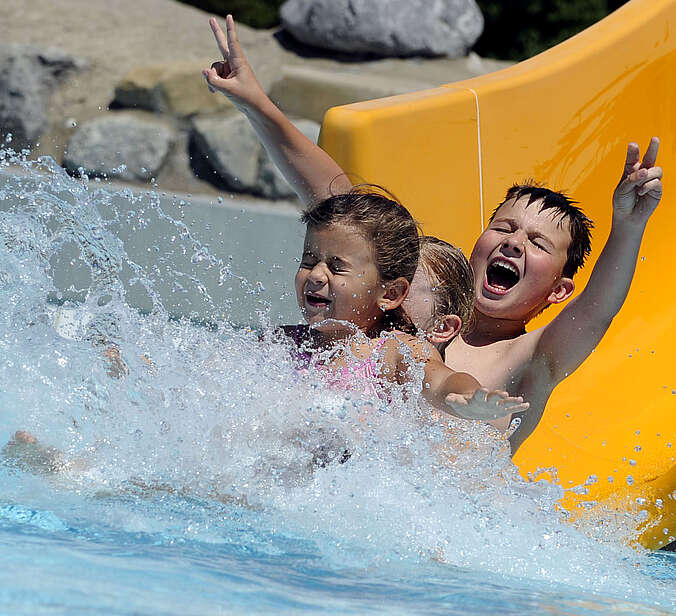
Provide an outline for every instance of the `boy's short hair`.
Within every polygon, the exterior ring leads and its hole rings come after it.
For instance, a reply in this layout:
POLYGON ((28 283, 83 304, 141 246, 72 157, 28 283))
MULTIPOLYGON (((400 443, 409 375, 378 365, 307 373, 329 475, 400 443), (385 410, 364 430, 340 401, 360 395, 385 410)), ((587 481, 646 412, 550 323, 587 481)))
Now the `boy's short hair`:
POLYGON ((567 252, 567 258, 562 271, 563 276, 572 278, 583 265, 591 250, 591 231, 594 227, 592 220, 588 218, 576 204, 577 202, 571 199, 563 192, 557 192, 544 187, 532 180, 527 180, 521 184, 515 184, 508 189, 504 200, 493 212, 489 220, 492 221, 500 207, 507 201, 511 199, 517 200, 523 196, 529 196, 527 206, 535 202, 540 201, 539 212, 552 209, 556 212, 559 226, 564 220, 568 222, 571 239, 567 252))

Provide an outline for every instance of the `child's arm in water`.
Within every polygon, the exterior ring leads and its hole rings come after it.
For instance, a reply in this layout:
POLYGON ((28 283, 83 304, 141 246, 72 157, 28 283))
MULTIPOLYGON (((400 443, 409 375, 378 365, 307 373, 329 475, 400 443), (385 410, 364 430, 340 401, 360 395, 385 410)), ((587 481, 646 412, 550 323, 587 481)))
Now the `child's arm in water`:
POLYGON ((399 379, 405 378, 407 371, 403 357, 399 351, 401 343, 406 344, 411 352, 411 358, 418 363, 424 363, 425 371, 421 392, 424 399, 436 408, 459 418, 486 421, 527 410, 530 405, 519 396, 515 397, 504 391, 488 391, 470 374, 454 371, 447 367, 438 351, 431 344, 401 333, 397 342, 392 341, 387 344, 391 363, 393 350, 397 353, 396 363, 398 368, 390 373, 397 374, 399 379))
POLYGON ((662 197, 662 169, 655 165, 660 141, 654 136, 641 162, 639 148, 634 142, 628 145, 626 160, 620 181, 613 195, 613 210, 611 231, 601 254, 596 263, 587 286, 550 324, 543 329, 534 350, 532 366, 545 374, 538 379, 544 387, 552 388, 576 369, 588 356, 600 341, 623 304, 630 288, 642 239, 648 221, 662 197))
POLYGON ((229 14, 226 18, 226 34, 215 19, 211 18, 209 22, 224 60, 213 63, 210 69, 204 69, 203 74, 211 92, 222 92, 248 119, 271 158, 306 206, 335 194, 346 192, 353 186, 342 170, 329 155, 299 131, 272 102, 261 87, 239 44, 233 18, 229 14))

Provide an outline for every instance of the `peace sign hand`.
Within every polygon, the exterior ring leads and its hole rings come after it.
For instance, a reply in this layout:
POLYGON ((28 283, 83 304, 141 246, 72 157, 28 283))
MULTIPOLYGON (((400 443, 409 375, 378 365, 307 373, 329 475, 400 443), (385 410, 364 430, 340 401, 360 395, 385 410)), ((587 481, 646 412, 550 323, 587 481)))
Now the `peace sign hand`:
POLYGON ((641 162, 639 147, 636 143, 629 143, 627 150, 627 156, 622 176, 613 196, 614 222, 628 222, 645 225, 661 199, 663 188, 661 179, 663 174, 662 169, 655 165, 660 142, 657 137, 653 137, 641 162))
POLYGON ((234 21, 231 15, 226 16, 226 33, 224 33, 216 19, 212 17, 209 22, 219 48, 223 57, 223 61, 214 62, 210 68, 201 71, 211 92, 221 91, 241 111, 245 113, 252 107, 256 106, 266 96, 261 87, 239 44, 234 21))

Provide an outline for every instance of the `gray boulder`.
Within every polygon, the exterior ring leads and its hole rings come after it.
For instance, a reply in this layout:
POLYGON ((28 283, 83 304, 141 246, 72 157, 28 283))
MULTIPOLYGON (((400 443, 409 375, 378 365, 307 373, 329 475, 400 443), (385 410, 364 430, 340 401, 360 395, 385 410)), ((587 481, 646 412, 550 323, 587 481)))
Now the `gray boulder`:
POLYGON ((256 186, 258 173, 258 160, 261 147, 257 137, 244 115, 232 115, 197 118, 192 123, 192 141, 196 152, 227 186, 233 190, 248 192, 253 192, 256 186))
POLYGON ((167 157, 172 141, 172 133, 169 127, 159 121, 142 119, 134 115, 116 114, 90 121, 80 126, 70 139, 63 160, 63 165, 74 172, 83 167, 89 175, 113 176, 126 180, 146 181, 155 176, 167 157))
POLYGON ((7 134, 12 133, 12 145, 16 148, 31 146, 35 142, 46 128, 48 120, 46 104, 51 90, 71 73, 86 67, 86 62, 54 48, 40 48, 32 45, 10 44, 0 44, 0 138, 5 138, 7 134))
POLYGON ((356 54, 375 54, 383 56, 440 56, 459 57, 465 55, 483 31, 483 15, 474 0, 287 0, 281 9, 281 19, 284 26, 296 39, 309 45, 331 50, 356 54))
MULTIPOLYGON (((251 193, 271 199, 285 199, 294 198, 295 194, 269 157, 246 117, 242 115, 227 114, 193 119, 191 139, 195 152, 215 175, 218 181, 232 190, 251 193)), ((305 136, 317 143, 320 129, 319 123, 309 120, 295 120, 294 123, 305 136)))
MULTIPOLYGON (((261 148, 259 159, 259 167, 257 181, 256 192, 262 196, 271 199, 290 199, 296 197, 296 194, 283 177, 281 173, 277 168, 268 155, 265 149, 261 148)), ((320 125, 316 122, 304 119, 300 119, 293 122, 296 127, 307 137, 315 143, 318 141, 320 130, 320 125)))

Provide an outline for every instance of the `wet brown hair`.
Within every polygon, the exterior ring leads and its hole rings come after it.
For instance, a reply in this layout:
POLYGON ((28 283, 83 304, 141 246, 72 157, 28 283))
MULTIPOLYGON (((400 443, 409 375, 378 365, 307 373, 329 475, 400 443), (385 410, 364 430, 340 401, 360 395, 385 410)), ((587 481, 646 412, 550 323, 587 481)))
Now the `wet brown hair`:
MULTIPOLYGON (((310 207, 302 213, 301 221, 309 227, 320 227, 338 224, 349 226, 358 231, 372 245, 375 264, 382 282, 387 283, 402 277, 411 283, 417 269, 420 250, 420 234, 418 225, 409 212, 393 195, 380 186, 366 184, 353 187, 348 193, 332 196, 310 207)), ((402 307, 386 312, 385 317, 381 324, 382 330, 395 329, 415 334, 416 329, 402 307)))
POLYGON ((473 272, 468 260, 462 251, 449 243, 432 236, 423 236, 421 239, 420 264, 429 278, 434 299, 434 318, 439 319, 447 315, 456 315, 462 319, 462 325, 461 332, 466 331, 471 325, 473 315, 474 297, 474 279, 473 272))

